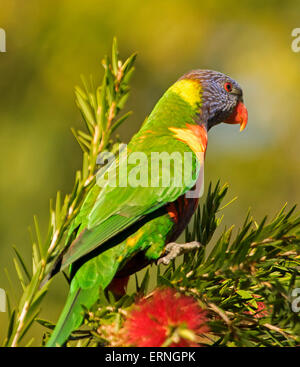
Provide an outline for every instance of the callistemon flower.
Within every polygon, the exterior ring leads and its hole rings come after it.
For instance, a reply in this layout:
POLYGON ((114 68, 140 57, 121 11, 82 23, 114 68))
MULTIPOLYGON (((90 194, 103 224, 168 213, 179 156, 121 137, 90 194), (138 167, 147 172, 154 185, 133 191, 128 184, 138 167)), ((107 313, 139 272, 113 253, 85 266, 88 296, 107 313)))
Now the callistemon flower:
POLYGON ((134 307, 125 323, 124 329, 125 332, 126 344, 142 347, 158 347, 162 346, 183 347, 199 346, 199 335, 209 332, 209 328, 206 323, 207 321, 206 312, 198 304, 194 298, 180 294, 170 288, 165 289, 160 289, 156 290, 151 298, 142 298, 134 307))
MULTIPOLYGON (((266 306, 264 302, 263 301, 259 301, 258 303, 257 301, 257 307, 255 310, 247 311, 243 312, 246 314, 253 315, 254 318, 260 318, 265 317, 269 315, 269 311, 268 311, 266 306)), ((255 294, 251 295, 255 298, 260 298, 260 296, 255 294)))

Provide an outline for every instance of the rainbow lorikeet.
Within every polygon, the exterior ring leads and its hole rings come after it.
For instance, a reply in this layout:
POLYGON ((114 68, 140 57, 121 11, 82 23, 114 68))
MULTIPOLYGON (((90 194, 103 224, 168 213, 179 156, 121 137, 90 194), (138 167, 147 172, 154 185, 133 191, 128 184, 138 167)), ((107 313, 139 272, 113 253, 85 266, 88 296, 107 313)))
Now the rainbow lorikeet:
MULTIPOLYGON (((245 128, 247 121, 247 110, 243 103, 243 93, 238 83, 229 77, 219 72, 207 70, 195 70, 184 75, 165 92, 140 130, 131 140, 125 153, 120 155, 114 168, 118 168, 118 172, 114 177, 120 178, 126 164, 125 180, 129 177, 130 171, 137 165, 129 162, 130 153, 142 152, 148 159, 144 166, 147 177, 151 171, 151 152, 170 153, 178 152, 182 155, 189 153, 192 157, 185 168, 192 173, 181 185, 174 184, 176 168, 183 174, 181 164, 177 168, 175 162, 170 173, 170 180, 168 186, 162 185, 160 180, 165 173, 163 167, 158 170, 158 185, 112 185, 108 183, 102 187, 96 184, 88 194, 77 217, 71 225, 67 242, 72 238, 71 244, 61 256, 52 274, 71 265, 71 279, 69 295, 57 324, 46 346, 61 346, 66 342, 72 331, 79 327, 83 320, 83 308, 89 308, 98 300, 99 288, 105 289, 113 282, 118 283, 117 279, 123 279, 155 260, 166 264, 180 252, 200 246, 196 243, 180 245, 174 242, 185 228, 196 209, 203 186, 203 172, 204 158, 207 145, 207 133, 210 128, 222 122, 241 125, 241 130, 245 128), (195 187, 196 195, 186 195, 195 187)), ((114 169, 110 166, 107 173, 114 169)))

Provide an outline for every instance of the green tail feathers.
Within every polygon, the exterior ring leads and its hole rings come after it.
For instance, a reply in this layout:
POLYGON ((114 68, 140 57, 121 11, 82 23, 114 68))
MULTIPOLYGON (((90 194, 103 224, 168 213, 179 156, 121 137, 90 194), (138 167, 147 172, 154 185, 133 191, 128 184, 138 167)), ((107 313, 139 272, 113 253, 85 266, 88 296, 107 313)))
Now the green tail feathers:
POLYGON ((78 269, 71 282, 69 294, 66 303, 55 328, 46 346, 49 347, 61 346, 66 342, 73 331, 80 327, 83 321, 84 313, 84 308, 89 309, 95 304, 99 296, 100 287, 104 290, 111 282, 115 275, 119 266, 119 262, 115 259, 120 256, 122 245, 118 245, 109 249, 87 261, 78 269))
POLYGON ((69 294, 66 304, 63 310, 56 326, 49 340, 46 345, 46 347, 59 347, 63 345, 68 339, 72 332, 78 328, 82 323, 84 310, 82 306, 88 308, 92 306, 96 301, 98 297, 99 291, 99 286, 87 289, 78 288, 76 291, 69 294))

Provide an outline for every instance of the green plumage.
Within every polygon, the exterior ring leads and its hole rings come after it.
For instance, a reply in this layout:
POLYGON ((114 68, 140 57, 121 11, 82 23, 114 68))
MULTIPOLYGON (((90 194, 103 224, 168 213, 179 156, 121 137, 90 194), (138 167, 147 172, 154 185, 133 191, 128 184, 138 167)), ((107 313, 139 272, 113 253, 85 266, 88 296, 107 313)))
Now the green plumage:
MULTIPOLYGON (((90 308, 97 300, 100 286, 103 290, 108 286, 116 274, 138 253, 143 252, 148 261, 157 259, 162 255, 165 245, 171 237, 176 224, 166 210, 162 210, 169 203, 174 202, 194 186, 198 177, 199 165, 195 159, 191 162, 190 171, 194 171, 194 176, 184 185, 177 187, 174 181, 174 170, 170 171, 170 186, 148 187, 118 187, 112 187, 108 183, 102 190, 97 184, 93 187, 87 196, 80 212, 71 225, 69 235, 78 228, 77 237, 63 257, 61 268, 63 269, 74 263, 73 276, 67 301, 56 327, 49 341, 46 346, 61 346, 68 338, 72 331, 81 325, 83 318, 83 307, 90 308)), ((141 129, 132 139, 128 146, 127 153, 123 154, 117 163, 116 178, 119 179, 125 160, 133 152, 144 152, 148 159, 148 177, 151 172, 151 152, 181 153, 190 152, 196 157, 191 148, 185 143, 177 139, 169 128, 186 128, 186 124, 196 125, 195 120, 196 109, 170 88, 160 100, 141 129)), ((136 163, 128 163, 126 171, 131 172, 132 168, 136 167, 136 163)), ((163 168, 159 168, 159 176, 161 179, 163 168)), ((111 172, 111 166, 106 173, 111 172)))

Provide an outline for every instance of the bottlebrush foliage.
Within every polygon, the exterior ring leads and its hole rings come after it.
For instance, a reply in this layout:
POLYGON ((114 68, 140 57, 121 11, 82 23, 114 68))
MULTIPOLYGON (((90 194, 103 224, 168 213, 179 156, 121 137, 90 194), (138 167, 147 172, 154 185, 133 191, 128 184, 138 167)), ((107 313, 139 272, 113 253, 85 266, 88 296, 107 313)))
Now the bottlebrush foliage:
MULTIPOLYGON (((299 344, 300 326, 299 314, 293 311, 292 302, 296 300, 292 297, 292 290, 300 286, 300 215, 292 216, 294 208, 287 212, 283 208, 274 219, 267 223, 266 217, 259 225, 248 214, 242 228, 233 236, 233 226, 219 235, 211 252, 207 253, 206 246, 210 241, 216 229, 221 223, 218 213, 228 187, 217 184, 213 191, 210 185, 206 199, 199 208, 193 222, 186 231, 186 241, 197 240, 204 245, 201 249, 185 255, 180 261, 174 262, 167 267, 161 265, 157 267, 157 274, 154 288, 170 288, 183 295, 192 297, 206 313, 206 324, 210 331, 202 336, 199 345, 228 346, 295 346, 299 344)), ((105 345, 118 346, 126 344, 126 324, 131 317, 131 310, 136 308, 139 303, 138 297, 151 297, 153 293, 148 291, 150 278, 148 270, 140 285, 136 282, 136 292, 116 300, 110 292, 107 296, 102 291, 97 305, 87 314, 86 323, 91 330, 81 336, 85 336, 87 345, 105 345)), ((192 328, 185 336, 188 344, 198 339, 192 328)), ((176 298, 171 294, 169 303, 176 302, 176 298)), ((167 336, 164 343, 169 344, 167 336)))
MULTIPOLYGON (((249 346, 295 346, 300 344, 300 315, 292 304, 297 303, 292 291, 300 286, 300 215, 294 215, 294 207, 288 212, 284 207, 273 220, 269 221, 265 218, 258 224, 248 213, 241 229, 234 235, 233 226, 217 235, 215 231, 221 224, 221 206, 228 189, 227 185, 221 187, 219 183, 214 187, 210 185, 206 198, 202 200, 193 220, 186 231, 186 242, 199 241, 203 246, 199 249, 185 255, 168 266, 156 266, 156 277, 147 270, 140 284, 137 279, 135 290, 116 300, 111 292, 99 291, 99 300, 91 310, 85 310, 85 327, 73 333, 67 345, 88 346, 115 346, 138 345, 138 341, 130 333, 130 322, 143 322, 145 338, 154 326, 150 320, 157 319, 165 326, 165 335, 159 330, 162 346, 178 345, 249 346), (184 312, 179 318, 177 307, 182 303, 200 323, 195 326, 184 312), (160 296, 161 307, 156 306, 160 296), (209 243, 212 250, 207 250, 209 243)), ((86 131, 73 132, 83 151, 83 169, 77 172, 73 191, 62 200, 58 192, 55 206, 51 205, 48 236, 42 240, 36 218, 35 223, 36 238, 32 245, 32 267, 28 267, 17 250, 14 261, 22 290, 19 302, 15 307, 9 303, 9 325, 4 346, 18 346, 33 323, 38 322, 44 327, 53 329, 54 325, 38 317, 49 283, 41 287, 42 280, 47 274, 57 255, 63 248, 65 234, 71 221, 78 212, 83 200, 95 179, 97 154, 108 149, 115 152, 118 144, 114 144, 110 137, 116 128, 127 119, 129 112, 118 118, 119 112, 123 109, 129 93, 129 81, 134 69, 135 54, 122 63, 119 59, 116 40, 114 40, 111 60, 107 56, 103 62, 105 72, 102 84, 97 88, 85 82, 85 91, 76 87, 76 100, 86 126, 86 131)), ((45 338, 41 341, 34 341, 35 345, 43 345, 49 333, 45 330, 45 338)))

